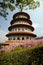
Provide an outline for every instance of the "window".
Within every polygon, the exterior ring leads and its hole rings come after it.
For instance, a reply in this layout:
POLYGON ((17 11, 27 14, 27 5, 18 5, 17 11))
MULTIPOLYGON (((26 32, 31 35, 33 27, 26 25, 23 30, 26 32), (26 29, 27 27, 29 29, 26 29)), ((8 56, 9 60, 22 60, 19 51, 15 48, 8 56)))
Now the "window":
POLYGON ((24 31, 23 27, 22 30, 23 31, 24 31))
POLYGON ((14 31, 14 29, 11 30, 14 31))
POLYGON ((31 41, 31 36, 30 39, 31 41))
POLYGON ((17 39, 18 40, 20 40, 19 36, 17 39))
POLYGON ((28 39, 28 36, 25 38, 28 39))
POLYGON ((15 32, 17 30, 15 27, 15 32))
POLYGON ((10 40, 10 38, 7 39, 10 40))
POLYGON ((17 29, 20 30, 20 28, 17 29))
POLYGON ((26 30, 28 29, 26 28, 25 28, 26 30))
POLYGON ((22 37, 22 40, 24 40, 24 37, 22 37))
POLYGON ((19 21, 15 22, 18 23, 19 23, 19 21))
POLYGON ((8 40, 12 40, 12 38, 8 38, 8 40))
POLYGON ((19 16, 22 18, 24 16, 19 16))
POLYGON ((15 37, 12 39, 15 40, 15 37))
POLYGON ((28 31, 31 31, 29 28, 28 31))

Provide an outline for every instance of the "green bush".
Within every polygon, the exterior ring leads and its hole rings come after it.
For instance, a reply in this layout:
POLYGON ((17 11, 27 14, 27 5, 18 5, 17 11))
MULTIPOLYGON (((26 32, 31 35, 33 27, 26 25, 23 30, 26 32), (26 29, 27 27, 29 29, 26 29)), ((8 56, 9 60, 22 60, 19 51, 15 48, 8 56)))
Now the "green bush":
POLYGON ((39 46, 41 47, 38 46, 37 47, 25 48, 26 49, 20 48, 16 48, 12 51, 10 52, 6 52, 0 53, 0 65, 43 65, 43 46, 39 46))

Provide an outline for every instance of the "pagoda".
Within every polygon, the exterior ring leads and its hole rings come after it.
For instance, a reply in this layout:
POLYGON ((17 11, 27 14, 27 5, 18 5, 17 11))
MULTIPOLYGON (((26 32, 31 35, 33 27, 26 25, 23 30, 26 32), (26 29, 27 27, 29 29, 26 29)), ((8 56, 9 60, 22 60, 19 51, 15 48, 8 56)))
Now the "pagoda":
POLYGON ((19 42, 22 41, 30 40, 35 38, 36 36, 37 35, 33 33, 34 29, 34 27, 32 25, 32 20, 31 22, 30 17, 27 13, 23 12, 19 12, 13 15, 13 20, 9 23, 11 24, 8 29, 9 31, 9 32, 6 36, 8 37, 8 41, 18 42, 19 40, 19 42))

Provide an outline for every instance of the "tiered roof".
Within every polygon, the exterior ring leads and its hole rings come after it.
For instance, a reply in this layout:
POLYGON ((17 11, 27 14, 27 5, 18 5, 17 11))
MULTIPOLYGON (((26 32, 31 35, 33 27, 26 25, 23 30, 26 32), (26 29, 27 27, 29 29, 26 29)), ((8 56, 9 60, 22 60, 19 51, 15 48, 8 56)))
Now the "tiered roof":
MULTIPOLYGON (((11 24, 11 27, 10 25, 8 29, 10 32, 12 28, 19 27, 20 26, 21 27, 25 27, 23 26, 27 27, 33 31, 34 31, 34 27, 32 25, 32 20, 31 22, 30 17, 27 13, 23 12, 19 12, 13 15, 13 19, 10 24, 11 24), (26 21, 30 24, 20 23, 13 24, 17 21, 26 21), (23 15, 27 17, 28 18, 19 18, 21 17, 17 18, 15 18, 19 15, 23 15)), ((11 35, 19 35, 17 34, 24 35, 30 35, 34 37, 36 37, 36 35, 31 32, 26 32, 23 31, 21 32, 22 31, 18 32, 13 31, 15 32, 11 32, 6 35, 7 37, 11 35)))

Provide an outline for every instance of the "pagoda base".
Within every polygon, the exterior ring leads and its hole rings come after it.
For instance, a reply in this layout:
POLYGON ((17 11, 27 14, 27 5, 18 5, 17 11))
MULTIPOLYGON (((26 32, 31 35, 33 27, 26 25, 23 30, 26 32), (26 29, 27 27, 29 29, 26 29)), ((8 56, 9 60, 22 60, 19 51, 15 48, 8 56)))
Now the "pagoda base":
POLYGON ((7 44, 15 44, 15 43, 19 44, 23 43, 24 45, 24 43, 34 39, 36 38, 31 38, 33 39, 21 40, 13 40, 9 41, 9 40, 4 43, 7 44))

